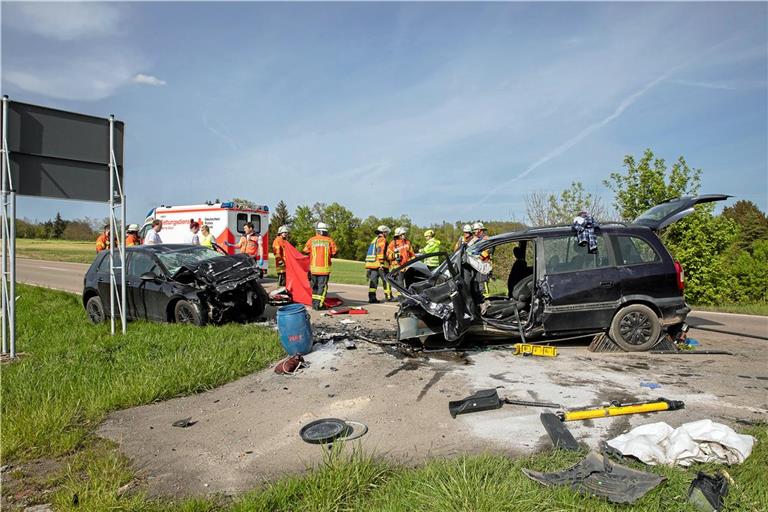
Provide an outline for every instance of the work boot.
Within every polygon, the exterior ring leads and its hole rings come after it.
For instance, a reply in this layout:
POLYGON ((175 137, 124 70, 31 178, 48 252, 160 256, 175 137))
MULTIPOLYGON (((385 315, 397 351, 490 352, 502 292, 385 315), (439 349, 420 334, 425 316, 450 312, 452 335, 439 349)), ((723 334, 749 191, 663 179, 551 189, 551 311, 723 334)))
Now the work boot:
POLYGON ((320 310, 320 301, 318 300, 313 300, 312 302, 312 306, 313 310, 317 311, 320 310))
POLYGON ((368 303, 373 304, 379 303, 379 301, 378 301, 375 293, 369 292, 369 294, 368 303))

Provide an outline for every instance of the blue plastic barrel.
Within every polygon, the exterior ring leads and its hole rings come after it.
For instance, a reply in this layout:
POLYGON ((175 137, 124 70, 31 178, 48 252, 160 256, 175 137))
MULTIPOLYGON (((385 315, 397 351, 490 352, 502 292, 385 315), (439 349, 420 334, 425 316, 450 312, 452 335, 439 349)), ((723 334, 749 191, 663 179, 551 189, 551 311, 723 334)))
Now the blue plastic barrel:
POLYGON ((281 344, 289 355, 302 354, 306 354, 310 352, 313 343, 311 325, 308 312, 303 304, 290 304, 279 308, 277 312, 277 322, 280 340, 281 344))

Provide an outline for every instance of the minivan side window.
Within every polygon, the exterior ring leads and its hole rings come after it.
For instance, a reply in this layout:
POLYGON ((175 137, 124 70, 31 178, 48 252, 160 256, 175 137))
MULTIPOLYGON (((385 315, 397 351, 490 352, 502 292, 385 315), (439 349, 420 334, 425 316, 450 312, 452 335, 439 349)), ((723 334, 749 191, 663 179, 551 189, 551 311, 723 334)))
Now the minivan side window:
POLYGON ((661 261, 661 257, 648 242, 639 237, 623 235, 615 237, 618 251, 617 259, 621 265, 629 265, 658 262, 661 261))
POLYGON ((556 237, 548 237, 543 239, 543 244, 546 270, 548 274, 586 270, 611 266, 609 255, 606 249, 605 241, 603 235, 597 234, 597 253, 589 254, 588 247, 578 245, 575 237, 571 235, 556 237))

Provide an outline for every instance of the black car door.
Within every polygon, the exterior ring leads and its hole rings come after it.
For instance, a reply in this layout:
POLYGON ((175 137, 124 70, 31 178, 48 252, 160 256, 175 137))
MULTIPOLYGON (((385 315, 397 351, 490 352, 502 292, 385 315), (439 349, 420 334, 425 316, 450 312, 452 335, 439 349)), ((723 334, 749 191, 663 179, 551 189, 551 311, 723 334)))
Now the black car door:
POLYGON ((560 333, 603 329, 608 326, 621 297, 617 268, 614 263, 612 251, 604 235, 598 233, 597 253, 588 254, 588 248, 579 246, 574 235, 565 233, 540 238, 538 252, 541 256, 550 300, 545 307, 541 322, 548 333, 560 333))
MULTIPOLYGON (((106 251, 96 270, 96 285, 107 317, 111 316, 110 295, 110 255, 106 251)), ((115 288, 117 292, 118 299, 121 293, 121 269, 115 269, 115 288)), ((114 262, 116 266, 120 266, 119 252, 115 249, 114 256, 114 262)), ((119 319, 118 305, 116 301, 115 306, 115 317, 119 319)))
POLYGON ((165 273, 154 255, 141 251, 130 251, 127 265, 128 269, 126 279, 128 290, 129 315, 133 318, 160 321, 166 320, 165 310, 164 306, 167 302, 167 297, 163 290, 166 280, 165 273), (158 279, 142 279, 141 276, 147 273, 154 273, 158 279))

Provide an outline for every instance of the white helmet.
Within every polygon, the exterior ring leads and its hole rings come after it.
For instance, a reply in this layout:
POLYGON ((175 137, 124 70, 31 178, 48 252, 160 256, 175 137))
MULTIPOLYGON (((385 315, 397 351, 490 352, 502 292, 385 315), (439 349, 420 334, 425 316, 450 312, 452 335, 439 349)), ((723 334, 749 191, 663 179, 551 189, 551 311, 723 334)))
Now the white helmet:
POLYGON ((140 229, 139 225, 137 224, 129 224, 126 229, 127 232, 138 232, 140 229))
POLYGON ((323 231, 327 232, 328 230, 328 225, 322 222, 318 222, 316 226, 316 230, 319 231, 323 231))
POLYGON ((471 233, 472 231, 472 226, 469 224, 465 224, 462 229, 463 232, 467 233, 471 233))
POLYGON ((475 230, 485 230, 485 227, 482 222, 477 222, 473 224, 472 229, 475 230))
POLYGON ((396 236, 405 235, 407 232, 406 228, 401 226, 401 227, 396 228, 394 234, 396 236))
POLYGON ((285 225, 281 225, 278 230, 278 234, 288 233, 289 231, 289 230, 288 226, 285 225))
POLYGON ((380 232, 381 233, 387 234, 391 231, 390 228, 385 225, 379 225, 376 231, 380 232))

